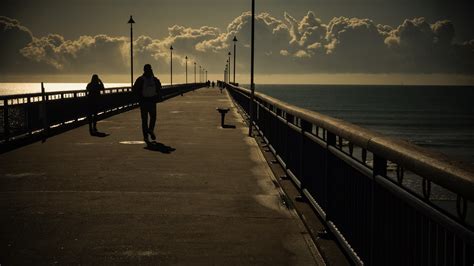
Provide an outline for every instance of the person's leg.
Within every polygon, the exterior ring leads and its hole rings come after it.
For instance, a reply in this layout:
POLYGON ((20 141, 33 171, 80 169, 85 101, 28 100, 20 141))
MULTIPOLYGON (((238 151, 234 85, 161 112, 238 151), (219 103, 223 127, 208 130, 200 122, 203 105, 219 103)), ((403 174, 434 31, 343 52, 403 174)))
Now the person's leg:
POLYGON ((93 127, 93 109, 92 103, 91 103, 89 98, 88 107, 88 112, 87 117, 88 121, 89 129, 90 134, 93 135, 94 132, 93 127))
POLYGON ((148 121, 148 112, 146 106, 147 105, 143 102, 141 103, 140 104, 140 108, 142 124, 142 130, 143 136, 145 141, 148 141, 148 121))
POLYGON ((156 122, 156 103, 152 102, 151 104, 150 102, 150 110, 149 108, 150 114, 150 120, 149 131, 148 131, 153 141, 154 140, 156 139, 155 133, 154 135, 154 130, 156 122))
POLYGON ((93 118, 91 113, 89 114, 88 115, 88 119, 89 131, 91 135, 92 135, 94 131, 93 128, 93 118))
POLYGON ((99 131, 97 129, 97 111, 94 110, 94 114, 93 112, 92 117, 93 126, 92 124, 93 130, 95 132, 99 131))

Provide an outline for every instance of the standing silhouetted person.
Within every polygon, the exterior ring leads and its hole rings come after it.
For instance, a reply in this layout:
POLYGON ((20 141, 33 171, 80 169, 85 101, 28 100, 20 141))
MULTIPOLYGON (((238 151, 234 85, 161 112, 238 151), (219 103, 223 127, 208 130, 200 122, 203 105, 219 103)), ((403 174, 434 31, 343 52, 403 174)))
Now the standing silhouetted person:
POLYGON ((98 135, 97 124, 97 113, 99 112, 99 108, 101 93, 102 90, 104 90, 104 86, 102 82, 99 78, 97 74, 93 74, 90 83, 88 83, 86 89, 87 93, 88 107, 88 115, 89 129, 90 135, 94 136, 98 135))
POLYGON ((160 100, 160 95, 161 83, 159 79, 154 76, 152 68, 150 64, 146 64, 144 67, 144 71, 143 75, 138 78, 135 82, 133 86, 133 90, 137 96, 139 101, 141 114, 142 126, 142 131, 144 140, 148 145, 149 141, 148 136, 149 134, 152 140, 156 140, 156 137, 154 133, 154 129, 156 121, 156 103, 160 100))

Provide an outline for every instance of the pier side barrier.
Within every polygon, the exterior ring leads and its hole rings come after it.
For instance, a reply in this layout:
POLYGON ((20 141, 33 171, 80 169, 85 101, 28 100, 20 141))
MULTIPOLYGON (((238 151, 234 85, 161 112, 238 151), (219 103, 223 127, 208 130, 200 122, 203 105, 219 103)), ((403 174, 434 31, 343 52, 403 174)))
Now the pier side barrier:
MULTIPOLYGON (((292 180, 320 216, 355 263, 369 265, 474 265, 473 203, 474 199, 474 172, 469 165, 451 161, 442 155, 401 140, 394 139, 338 119, 291 105, 261 93, 255 94, 253 124, 292 180)), ((219 81, 220 86, 225 86, 234 101, 243 111, 247 119, 250 108, 250 90, 219 81)))
MULTIPOLYGON (((78 91, 63 91, 42 93, 22 94, 0 96, 0 152, 14 148, 23 143, 27 143, 41 139, 87 123, 88 109, 87 98, 85 89, 78 91)), ((135 96, 130 87, 120 87, 118 88, 107 88, 102 91, 98 108, 99 120, 138 107, 137 97, 135 96)), ((190 84, 180 84, 169 86, 163 86, 161 93, 163 101, 193 90, 206 86, 206 83, 192 83, 190 84)))

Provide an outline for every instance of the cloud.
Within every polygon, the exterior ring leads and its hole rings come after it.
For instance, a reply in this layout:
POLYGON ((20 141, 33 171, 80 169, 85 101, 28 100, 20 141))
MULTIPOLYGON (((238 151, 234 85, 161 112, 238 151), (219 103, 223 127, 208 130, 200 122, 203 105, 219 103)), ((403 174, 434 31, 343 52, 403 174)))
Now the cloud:
MULTIPOLYGON (((382 25, 368 18, 335 17, 324 23, 314 12, 309 11, 306 15, 298 19, 284 12, 282 20, 265 12, 257 15, 255 25, 256 50, 255 57, 257 73, 413 73, 474 73, 474 40, 467 40, 461 43, 454 43, 455 35, 455 27, 451 21, 443 20, 430 22, 422 17, 404 20, 400 25, 382 25)), ((0 17, 1 56, 11 64, 4 64, 0 69, 0 73, 46 71, 53 73, 96 73, 125 74, 129 72, 129 38, 120 36, 116 37, 106 35, 82 36, 73 40, 68 40, 58 34, 36 37, 18 21, 7 17, 0 17)), ((223 71, 228 51, 233 52, 232 38, 238 36, 237 67, 239 73, 247 72, 250 64, 250 48, 251 16, 250 12, 245 12, 231 21, 226 29, 204 26, 197 28, 175 25, 168 28, 168 35, 158 40, 145 35, 137 37, 134 42, 135 71, 141 72, 141 65, 151 63, 159 74, 169 72, 170 55, 170 46, 174 46, 173 59, 177 68, 184 66, 187 55, 189 67, 195 62, 207 68, 210 72, 219 73, 223 71)))
POLYGON ((82 36, 75 40, 65 40, 61 35, 55 34, 51 34, 40 38, 35 38, 25 47, 19 51, 24 57, 36 62, 45 64, 52 67, 62 73, 83 73, 100 72, 107 70, 112 73, 116 73, 120 71, 126 72, 125 50, 128 47, 126 37, 111 37, 106 35, 88 36, 82 36))
POLYGON ((432 24, 428 23, 424 17, 418 17, 420 18, 406 19, 401 25, 389 32, 384 42, 390 49, 390 54, 393 58, 392 69, 396 69, 414 73, 474 73, 474 50, 469 48, 469 43, 473 40, 457 44, 453 43, 455 31, 454 26, 451 21, 447 20, 437 21, 432 24))
POLYGON ((2 16, 0 16, 0 56, 3 62, 0 65, 0 73, 14 73, 20 71, 25 71, 28 66, 28 61, 20 54, 20 50, 33 40, 33 35, 29 29, 21 25, 19 21, 17 20, 2 16))

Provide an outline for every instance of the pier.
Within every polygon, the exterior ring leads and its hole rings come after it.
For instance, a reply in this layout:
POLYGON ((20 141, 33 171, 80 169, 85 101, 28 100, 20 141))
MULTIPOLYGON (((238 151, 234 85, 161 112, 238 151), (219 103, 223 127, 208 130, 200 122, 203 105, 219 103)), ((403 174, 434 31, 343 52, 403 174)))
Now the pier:
POLYGON ((322 265, 323 261, 308 232, 296 213, 282 203, 283 192, 274 184, 276 180, 254 139, 246 136, 247 127, 226 93, 221 94, 218 89, 201 88, 158 104, 158 115, 156 132, 158 144, 148 149, 142 141, 139 109, 133 109, 101 120, 97 128, 111 135, 105 138, 89 137, 87 125, 50 137, 43 143, 37 142, 0 155, 0 261, 2 265, 46 264, 141 265, 167 265, 171 264, 192 265, 250 265, 322 265), (225 119, 225 124, 236 127, 222 128, 217 107, 231 108, 225 119))
POLYGON ((250 90, 234 85, 218 82, 227 89, 205 88, 204 84, 168 87, 165 100, 158 104, 157 144, 147 146, 142 142, 139 112, 128 88, 122 88, 106 94, 122 101, 106 101, 98 127, 110 136, 102 138, 89 136, 83 113, 77 112, 61 118, 35 121, 29 113, 36 113, 49 104, 82 107, 83 95, 55 96, 34 100, 29 96, 4 100, 2 107, 4 127, 2 133, 4 153, 0 155, 0 264, 155 264, 321 265, 327 264, 404 265, 472 265, 474 258, 473 206, 474 178, 472 168, 403 141, 392 139, 346 122, 294 106, 260 93, 255 93, 255 102, 249 102, 250 90), (434 192, 442 190, 449 194, 450 200, 440 202, 432 198, 434 192), (10 109, 29 118, 13 122, 10 109), (248 125, 254 126, 254 135, 248 136, 248 125), (227 110, 221 127, 221 113, 217 110, 227 110), (407 183, 420 185, 411 188, 407 183))

